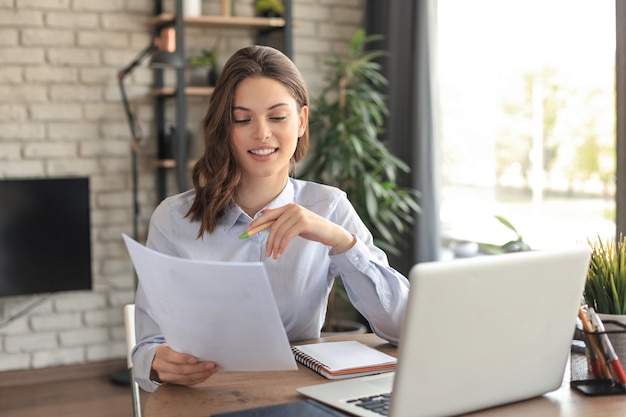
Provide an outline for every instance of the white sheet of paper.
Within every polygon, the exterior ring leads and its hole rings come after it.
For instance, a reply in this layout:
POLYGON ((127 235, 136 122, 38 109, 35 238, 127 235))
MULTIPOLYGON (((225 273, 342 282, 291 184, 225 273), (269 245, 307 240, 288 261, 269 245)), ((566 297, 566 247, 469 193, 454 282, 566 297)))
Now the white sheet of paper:
POLYGON ((276 305, 264 265, 260 262, 215 262, 184 259, 163 254, 146 247, 123 233, 124 239, 139 279, 149 301, 153 317, 159 325, 168 344, 174 350, 191 354, 202 360, 215 361, 223 371, 245 371, 296 370, 297 366, 276 305))

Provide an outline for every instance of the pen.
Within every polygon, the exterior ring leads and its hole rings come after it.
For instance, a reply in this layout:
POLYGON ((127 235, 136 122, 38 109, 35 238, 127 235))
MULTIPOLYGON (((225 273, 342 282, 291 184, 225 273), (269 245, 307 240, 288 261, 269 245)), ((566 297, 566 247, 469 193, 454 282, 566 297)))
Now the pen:
POLYGON ((245 239, 250 237, 270 227, 275 221, 276 220, 273 220, 253 228, 239 236, 239 240, 245 239))
MULTIPOLYGON (((590 340, 588 340, 591 336, 585 334, 585 340, 587 340, 588 347, 586 351, 589 357, 589 363, 591 367, 592 372, 595 378, 602 378, 603 374, 599 359, 598 358, 595 351, 591 346, 590 340)), ((584 328, 583 323, 582 325, 582 321, 579 316, 577 319, 577 326, 580 328, 584 328)))
MULTIPOLYGON (((585 309, 581 306, 579 310, 579 316, 583 324, 584 329, 588 340, 595 355, 595 360, 592 359, 592 368, 596 373, 599 366, 606 378, 612 380, 612 376, 611 372, 608 368, 601 349, 598 345, 598 342, 595 336, 595 332, 588 319, 585 309)), ((594 357, 590 355, 590 358, 594 357)))
POLYGON ((617 382, 623 385, 626 385, 626 376, 617 355, 607 334, 604 326, 601 320, 592 307, 589 310, 591 317, 592 323, 596 326, 599 333, 599 336, 605 348, 606 358, 610 365, 614 377, 617 382))

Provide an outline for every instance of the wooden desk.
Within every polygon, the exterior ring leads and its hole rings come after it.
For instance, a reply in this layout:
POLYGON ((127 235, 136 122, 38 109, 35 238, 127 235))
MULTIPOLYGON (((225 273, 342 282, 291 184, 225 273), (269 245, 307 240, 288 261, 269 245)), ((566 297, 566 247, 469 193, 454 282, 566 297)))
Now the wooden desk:
MULTIPOLYGON (((193 388, 170 385, 164 385, 151 394, 141 392, 144 397, 143 417, 207 417, 216 413, 231 411, 301 400, 305 398, 295 391, 297 387, 331 381, 300 365, 298 371, 265 372, 251 373, 218 373, 203 384, 193 388)), ((508 405, 493 408, 470 414, 473 417, 505 416, 568 417, 608 417, 626 415, 626 396, 587 397, 569 388, 569 375, 566 375, 562 386, 557 390, 540 397, 508 405)), ((355 336, 323 338, 318 341, 350 340, 354 339, 393 355, 397 352, 394 347, 372 334, 355 336)))

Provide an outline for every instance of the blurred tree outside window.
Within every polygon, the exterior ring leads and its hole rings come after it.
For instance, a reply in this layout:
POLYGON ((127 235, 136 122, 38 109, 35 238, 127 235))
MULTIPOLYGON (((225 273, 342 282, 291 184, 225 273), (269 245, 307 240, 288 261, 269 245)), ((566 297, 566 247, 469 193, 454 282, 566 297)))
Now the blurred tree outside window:
POLYGON ((442 141, 441 218, 444 235, 444 246, 460 241, 503 243, 512 237, 510 230, 503 228, 494 215, 506 216, 532 248, 546 248, 586 241, 587 237, 615 236, 615 2, 584 0, 473 0, 438 0, 438 58, 442 141))

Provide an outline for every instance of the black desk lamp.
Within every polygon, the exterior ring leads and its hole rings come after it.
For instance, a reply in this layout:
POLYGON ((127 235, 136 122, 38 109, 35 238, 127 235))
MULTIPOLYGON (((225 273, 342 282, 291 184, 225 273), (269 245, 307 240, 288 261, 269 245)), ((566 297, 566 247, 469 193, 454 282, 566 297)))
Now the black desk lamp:
POLYGON ((184 59, 180 51, 177 51, 175 45, 175 32, 174 28, 166 28, 161 31, 160 36, 152 41, 147 47, 140 52, 130 64, 118 72, 118 83, 131 134, 131 148, 133 211, 133 237, 138 241, 138 217, 139 213, 138 192, 137 155, 138 148, 143 140, 143 136, 141 128, 130 107, 125 88, 124 79, 139 65, 140 65, 147 56, 151 56, 150 67, 155 68, 182 68, 184 65, 184 59))
MULTIPOLYGON (((152 41, 148 46, 139 53, 131 63, 118 72, 118 83, 125 111, 131 134, 131 155, 133 214, 133 238, 138 241, 138 219, 139 213, 138 190, 137 153, 138 149, 144 138, 141 129, 141 127, 130 107, 125 88, 124 80, 135 68, 141 64, 146 57, 151 56, 150 67, 155 68, 182 68, 184 64, 184 59, 181 53, 176 51, 175 44, 175 35, 174 28, 166 28, 161 31, 160 36, 152 41)), ((111 377, 113 383, 121 385, 130 385, 130 376, 127 368, 114 372, 111 377)), ((135 275, 135 287, 137 283, 137 278, 135 275)))

